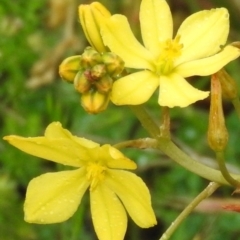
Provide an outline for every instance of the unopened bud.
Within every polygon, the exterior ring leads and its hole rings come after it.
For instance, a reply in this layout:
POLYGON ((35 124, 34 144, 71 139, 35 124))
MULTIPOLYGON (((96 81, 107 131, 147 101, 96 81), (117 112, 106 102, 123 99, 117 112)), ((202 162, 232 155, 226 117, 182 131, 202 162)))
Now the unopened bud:
POLYGON ((228 132, 225 125, 225 121, 222 107, 221 88, 220 82, 217 76, 216 75, 212 75, 211 82, 211 101, 209 118, 208 135, 208 141, 209 145, 215 152, 219 152, 224 150, 227 144, 228 140, 228 132))
POLYGON ((60 65, 59 68, 59 74, 61 77, 63 79, 67 81, 72 83, 73 82, 76 75, 80 69, 80 62, 81 56, 79 55, 75 56, 74 56, 66 58, 60 65))
POLYGON ((93 48, 97 50, 100 53, 105 52, 106 48, 103 42, 100 32, 100 25, 103 21, 111 16, 110 12, 101 4, 97 2, 94 2, 89 5, 85 5, 81 4, 79 7, 79 16, 82 27, 86 37, 93 48))
POLYGON ((219 80, 221 84, 223 97, 229 100, 232 100, 237 98, 238 96, 237 89, 237 85, 235 80, 223 69, 222 69, 215 74, 219 80))
POLYGON ((232 42, 230 45, 240 49, 240 41, 235 41, 237 42, 232 42))
POLYGON ((103 62, 105 65, 110 76, 115 77, 117 77, 123 71, 124 67, 124 62, 120 57, 115 54, 111 52, 104 52, 102 56, 103 62))
POLYGON ((104 64, 98 64, 94 66, 91 68, 91 77, 96 80, 97 80, 103 77, 106 73, 106 68, 104 64))
POLYGON ((95 85, 98 91, 102 93, 106 93, 105 94, 109 92, 112 88, 113 83, 113 79, 108 75, 106 75, 99 80, 95 82, 95 85))
POLYGON ((96 51, 96 50, 91 47, 87 47, 84 51, 84 52, 81 57, 80 65, 84 68, 87 69, 85 68, 90 68, 97 64, 101 63, 102 62, 102 58, 101 54, 96 51))
POLYGON ((89 91, 81 95, 81 103, 83 108, 89 113, 96 114, 103 111, 107 108, 109 100, 109 95, 107 94, 103 94, 95 90, 91 90, 93 91, 89 91))
POLYGON ((89 82, 85 74, 85 72, 81 71, 79 71, 76 75, 74 79, 74 86, 77 91, 81 93, 84 93, 90 90, 91 86, 91 82, 89 82))

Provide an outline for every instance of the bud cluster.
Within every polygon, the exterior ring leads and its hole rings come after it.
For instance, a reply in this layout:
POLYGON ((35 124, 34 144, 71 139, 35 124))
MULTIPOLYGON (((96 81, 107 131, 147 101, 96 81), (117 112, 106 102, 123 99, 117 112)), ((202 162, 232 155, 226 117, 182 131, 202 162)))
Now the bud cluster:
POLYGON ((81 103, 85 110, 91 113, 97 113, 106 109, 109 99, 109 95, 111 91, 114 80, 119 77, 124 68, 124 63, 115 53, 109 52, 100 53, 91 47, 87 47, 82 55, 74 56, 68 58, 63 61, 59 68, 59 72, 61 77, 68 82, 72 83, 77 91, 82 94, 81 103))

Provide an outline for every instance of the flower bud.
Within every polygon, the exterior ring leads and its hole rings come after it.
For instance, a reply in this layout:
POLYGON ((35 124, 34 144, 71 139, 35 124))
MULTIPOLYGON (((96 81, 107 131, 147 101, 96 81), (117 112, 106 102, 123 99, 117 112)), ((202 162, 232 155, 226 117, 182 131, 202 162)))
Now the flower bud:
POLYGON ((95 85, 98 91, 102 93, 108 93, 112 88, 113 83, 113 79, 108 75, 106 75, 100 79, 99 80, 95 82, 95 85))
POLYGON ((91 75, 92 79, 98 80, 99 79, 103 77, 106 73, 106 68, 104 64, 98 64, 94 66, 93 66, 91 70, 91 75))
POLYGON ((235 41, 237 42, 232 42, 230 45, 240 49, 240 41, 235 41))
POLYGON ((208 135, 208 142, 210 147, 216 152, 220 152, 224 150, 227 144, 228 140, 228 132, 226 128, 225 123, 223 111, 222 107, 221 88, 220 82, 217 76, 218 75, 212 75, 211 82, 211 101, 209 118, 208 135))
POLYGON ((123 71, 124 67, 124 63, 122 59, 118 56, 115 54, 111 52, 105 52, 104 54, 103 52, 102 58, 103 62, 106 66, 108 72, 110 76, 115 77, 117 77, 123 71))
POLYGON ((231 77, 224 69, 222 69, 215 74, 219 80, 221 84, 223 97, 229 100, 232 100, 237 98, 238 96, 237 90, 237 86, 236 81, 232 78, 231 77))
POLYGON ((87 47, 84 51, 81 57, 80 65, 84 68, 87 69, 85 68, 90 68, 97 64, 101 63, 102 62, 102 58, 101 54, 96 51, 96 50, 91 47, 87 47))
POLYGON ((85 71, 79 71, 76 75, 74 79, 74 86, 76 90, 80 93, 84 93, 90 90, 91 86, 92 86, 90 81, 89 83, 87 76, 86 78, 86 76, 85 71))
POLYGON ((106 50, 106 48, 103 42, 100 32, 100 25, 104 20, 105 19, 110 17, 111 15, 109 11, 101 4, 97 2, 94 2, 88 5, 83 5, 83 4, 79 6, 79 16, 82 27, 86 37, 88 41, 94 49, 96 49, 99 53, 107 51, 106 50))
POLYGON ((89 113, 96 114, 103 111, 107 108, 109 100, 109 96, 110 95, 101 93, 95 90, 91 90, 93 91, 89 91, 81 95, 81 104, 84 109, 89 113))
POLYGON ((66 58, 60 65, 59 68, 59 74, 61 77, 63 79, 71 83, 73 82, 76 75, 80 69, 80 62, 81 56, 79 55, 75 56, 74 56, 66 58))

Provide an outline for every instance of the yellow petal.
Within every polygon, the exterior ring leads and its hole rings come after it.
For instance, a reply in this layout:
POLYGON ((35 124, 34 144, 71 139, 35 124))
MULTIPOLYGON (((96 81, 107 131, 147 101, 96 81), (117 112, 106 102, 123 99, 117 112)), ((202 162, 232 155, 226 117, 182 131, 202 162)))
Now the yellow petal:
POLYGON ((59 139, 63 138, 75 141, 76 142, 82 146, 88 148, 93 148, 99 146, 99 144, 84 138, 80 138, 72 135, 67 129, 62 128, 62 126, 60 122, 51 122, 53 123, 49 124, 45 131, 45 136, 50 139, 54 139, 59 138, 59 139))
POLYGON ((111 97, 112 102, 117 105, 136 105, 141 104, 147 101, 151 96, 158 86, 159 84, 159 78, 151 72, 147 71, 139 71, 141 72, 134 73, 122 78, 121 78, 115 82, 114 81, 111 97))
POLYGON ((104 43, 109 47, 111 51, 118 55, 125 63, 126 68, 127 67, 141 69, 141 68, 148 69, 154 69, 154 63, 153 65, 154 60, 152 54, 140 44, 134 36, 131 30, 128 22, 125 16, 121 15, 114 15, 105 22, 105 23, 101 25, 101 31, 104 43))
POLYGON ((105 158, 107 161, 106 165, 110 168, 125 169, 127 169, 132 170, 137 168, 137 167, 136 163, 131 160, 127 158, 118 150, 117 149, 106 144, 101 147, 102 149, 106 154, 102 154, 101 158, 105 158))
POLYGON ((199 100, 205 99, 209 96, 209 92, 207 92, 201 91, 193 87, 183 78, 179 75, 175 74, 172 74, 168 76, 161 76, 160 81, 160 85, 159 102, 158 100, 160 106, 174 107, 178 106, 179 107, 185 107, 199 100))
POLYGON ((172 39, 172 34, 173 28, 172 17, 171 12, 168 5, 165 0, 143 0, 141 4, 140 11, 140 19, 142 36, 144 44, 148 50, 152 52, 152 54, 158 56, 160 52, 159 43, 168 39, 172 39))
POLYGON ((100 165, 105 166, 109 168, 126 169, 130 169, 132 170, 137 168, 137 167, 136 163, 131 160, 127 158, 118 150, 114 148, 107 144, 104 145, 96 148, 95 148, 90 151, 88 151, 88 156, 90 160, 90 161, 99 163, 100 165))
POLYGON ((90 191, 90 195, 91 211, 94 228, 98 236, 99 240, 120 240, 124 239, 125 234, 127 226, 127 216, 124 208, 122 204, 114 192, 102 184, 99 183, 96 188, 92 191, 90 191))
POLYGON ((77 167, 81 167, 84 163, 83 161, 89 159, 88 155, 88 151, 86 148, 82 147, 78 144, 74 144, 75 142, 71 140, 65 139, 49 139, 45 137, 40 137, 26 138, 12 135, 4 137, 4 140, 7 140, 10 144, 23 151, 29 154, 48 160, 70 166, 77 167))
POLYGON ((88 5, 81 4, 79 7, 79 15, 80 21, 86 37, 93 48, 95 48, 98 52, 102 52, 106 51, 106 49, 103 43, 100 32, 100 25, 99 25, 104 18, 107 18, 111 16, 110 12, 101 4, 97 2, 93 2, 92 4, 88 5))
POLYGON ((240 51, 239 49, 232 46, 226 46, 221 52, 213 56, 206 58, 189 62, 184 63, 176 67, 175 72, 184 77, 187 77, 196 75, 203 76, 207 76, 212 74, 218 71, 227 64, 231 61, 235 59, 240 56, 240 51))
POLYGON ((45 224, 62 222, 70 218, 74 214, 78 207, 81 201, 82 197, 89 185, 89 183, 85 181, 85 169, 77 169, 79 170, 66 171, 55 173, 50 173, 44 174, 38 177, 33 179, 29 184, 26 195, 26 200, 24 206, 25 217, 25 221, 32 223, 45 224))
POLYGON ((185 46, 183 46, 182 55, 177 60, 177 64, 178 64, 192 60, 198 59, 212 55, 221 50, 221 46, 225 44, 228 36, 229 30, 229 16, 228 11, 224 8, 215 9, 202 11, 196 13, 190 16, 183 22, 176 34, 181 36, 180 42, 185 46))
POLYGON ((156 224, 156 220, 151 204, 151 197, 148 189, 144 182, 139 177, 132 173, 122 170, 108 170, 106 178, 104 182, 111 190, 115 192, 120 199, 124 205, 127 211, 136 224, 143 228, 147 228, 152 226, 156 224))

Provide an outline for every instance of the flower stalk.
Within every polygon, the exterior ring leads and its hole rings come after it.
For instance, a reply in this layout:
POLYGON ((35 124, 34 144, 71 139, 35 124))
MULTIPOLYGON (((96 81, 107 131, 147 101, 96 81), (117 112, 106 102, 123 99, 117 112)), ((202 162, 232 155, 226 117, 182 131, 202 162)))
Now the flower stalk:
POLYGON ((196 208, 199 203, 213 194, 217 189, 220 185, 218 183, 210 182, 208 186, 192 201, 189 204, 181 213, 164 233, 160 239, 158 240, 169 240, 172 235, 179 226, 188 215, 196 208))
POLYGON ((162 107, 162 115, 160 129, 160 137, 169 139, 171 138, 170 127, 170 121, 169 108, 167 107, 162 107))
MULTIPOLYGON (((151 136, 156 139, 157 143, 151 145, 154 146, 165 154, 171 159, 186 169, 193 173, 210 181, 218 183, 222 185, 231 185, 222 175, 221 171, 214 169, 203 164, 197 161, 189 156, 178 147, 171 139, 161 138, 160 135, 159 128, 147 112, 142 105, 137 106, 131 106, 131 108, 145 129, 149 134, 151 136)), ((240 180, 240 175, 231 173, 230 175, 236 180, 240 180)))
POLYGON ((146 129, 151 137, 157 139, 160 137, 160 132, 159 128, 155 122, 153 120, 147 111, 144 107, 143 105, 139 105, 133 106, 129 105, 130 108, 135 115, 139 120, 144 128, 145 129, 146 129))
POLYGON ((220 170, 223 176, 229 184, 233 186, 237 189, 239 189, 240 187, 240 182, 231 176, 226 166, 225 161, 224 152, 222 151, 218 152, 216 152, 216 157, 219 167, 220 170))

